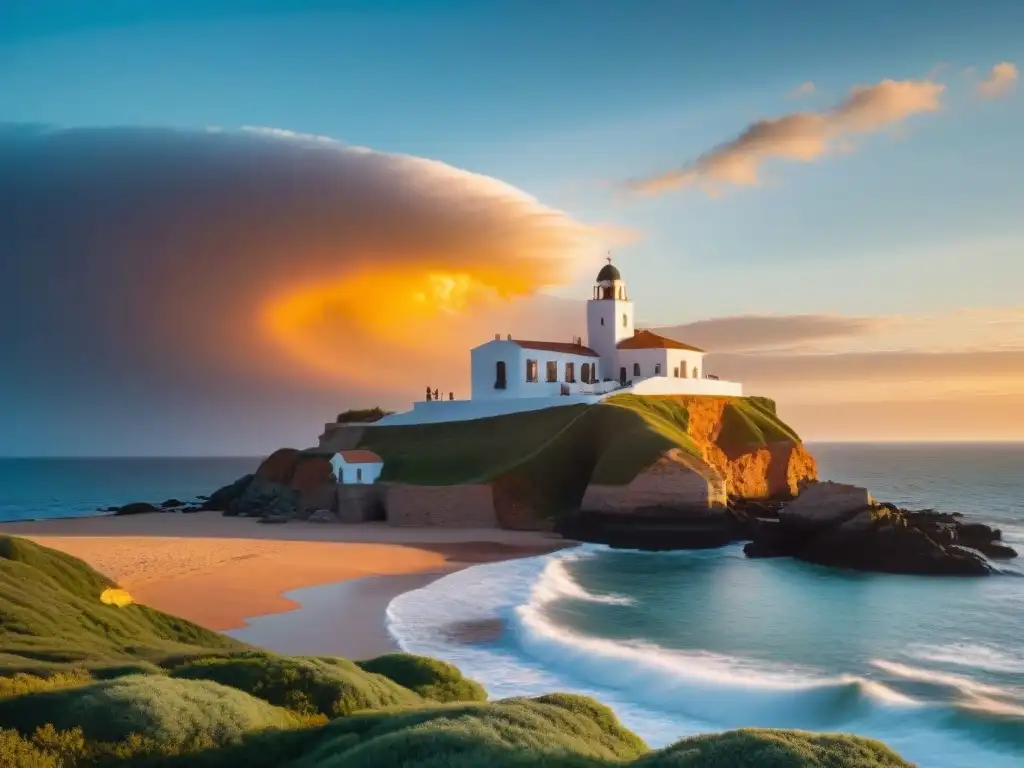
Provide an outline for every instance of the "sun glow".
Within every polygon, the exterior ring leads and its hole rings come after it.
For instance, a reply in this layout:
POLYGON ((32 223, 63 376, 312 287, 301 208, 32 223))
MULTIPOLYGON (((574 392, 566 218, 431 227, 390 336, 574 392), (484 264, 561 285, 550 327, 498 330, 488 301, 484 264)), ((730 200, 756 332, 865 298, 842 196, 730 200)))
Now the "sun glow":
MULTIPOLYGON (((472 332, 466 317, 476 309, 495 304, 505 292, 497 289, 469 274, 437 271, 383 270, 358 272, 333 281, 292 288, 265 303, 260 324, 269 339, 304 368, 340 382, 385 383, 391 372, 388 364, 398 356, 406 363, 462 355, 472 332)), ((512 285, 512 292, 521 292, 521 287, 512 285)))

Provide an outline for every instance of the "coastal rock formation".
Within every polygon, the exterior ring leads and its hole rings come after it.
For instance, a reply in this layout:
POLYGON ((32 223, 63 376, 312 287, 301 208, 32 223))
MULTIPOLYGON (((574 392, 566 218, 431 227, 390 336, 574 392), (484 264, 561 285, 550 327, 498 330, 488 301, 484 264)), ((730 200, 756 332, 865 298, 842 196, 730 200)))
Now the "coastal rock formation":
POLYGON ((628 482, 605 483, 591 479, 579 507, 585 512, 630 512, 653 507, 663 510, 674 508, 685 516, 697 511, 724 507, 729 499, 748 500, 788 499, 798 494, 803 487, 817 479, 817 463, 791 429, 777 418, 773 401, 761 398, 735 398, 688 396, 644 397, 639 405, 661 418, 649 418, 650 427, 664 431, 666 426, 680 432, 679 444, 653 456, 628 482))
POLYGON ((752 540, 743 550, 750 557, 769 557, 788 556, 818 564, 873 572, 928 575, 989 575, 994 569, 980 552, 990 551, 995 557, 1016 557, 1016 551, 1000 543, 1001 533, 982 524, 960 522, 959 516, 903 510, 891 504, 875 504, 866 489, 823 482, 809 487, 804 494, 779 512, 778 521, 760 521, 755 528, 752 540))
POLYGON ((841 524, 862 510, 869 509, 873 503, 869 490, 858 486, 829 482, 811 483, 797 498, 782 507, 778 513, 779 521, 789 529, 811 532, 822 530, 831 526, 841 524))
POLYGON ((663 508, 679 507, 703 510, 724 506, 727 501, 726 484, 723 478, 709 466, 678 449, 671 449, 661 456, 626 485, 609 485, 592 483, 587 486, 581 505, 582 509, 591 512, 631 513, 646 508, 663 508))

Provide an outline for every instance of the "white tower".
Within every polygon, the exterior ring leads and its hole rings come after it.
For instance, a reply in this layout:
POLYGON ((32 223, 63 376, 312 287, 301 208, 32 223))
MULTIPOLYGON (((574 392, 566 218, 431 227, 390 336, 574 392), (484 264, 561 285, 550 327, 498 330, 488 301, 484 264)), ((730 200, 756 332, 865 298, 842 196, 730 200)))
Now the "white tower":
POLYGON ((592 298, 587 302, 587 345, 600 355, 600 378, 605 379, 619 379, 620 373, 617 368, 617 343, 634 335, 634 315, 633 304, 628 299, 625 284, 617 268, 612 265, 610 256, 607 263, 598 273, 592 298))

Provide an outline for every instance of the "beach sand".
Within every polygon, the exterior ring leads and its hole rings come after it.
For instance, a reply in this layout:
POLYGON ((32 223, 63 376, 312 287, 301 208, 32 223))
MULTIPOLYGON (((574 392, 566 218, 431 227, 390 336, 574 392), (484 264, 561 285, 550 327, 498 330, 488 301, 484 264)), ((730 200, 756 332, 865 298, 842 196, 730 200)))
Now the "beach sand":
POLYGON ((315 653, 364 658, 396 649, 383 623, 386 606, 393 597, 468 565, 542 554, 565 547, 567 542, 551 534, 487 529, 402 528, 380 523, 350 525, 292 521, 283 525, 263 525, 252 519, 225 517, 216 511, 187 514, 160 513, 8 523, 0 525, 0 533, 22 536, 78 557, 118 582, 139 602, 215 630, 226 631, 241 640, 284 653, 315 653))

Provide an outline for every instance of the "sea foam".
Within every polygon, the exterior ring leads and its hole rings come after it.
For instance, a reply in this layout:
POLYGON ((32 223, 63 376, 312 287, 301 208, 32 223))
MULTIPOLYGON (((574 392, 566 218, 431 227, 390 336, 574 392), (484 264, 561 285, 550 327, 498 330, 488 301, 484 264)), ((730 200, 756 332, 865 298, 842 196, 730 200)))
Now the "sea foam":
MULTIPOLYGON (((642 637, 609 640, 565 625, 558 620, 559 610, 606 606, 601 610, 634 611, 634 599, 627 594, 601 593, 583 586, 573 577, 573 566, 588 558, 601 557, 607 549, 589 545, 552 555, 478 566, 452 574, 394 600, 388 608, 389 629, 403 650, 445 658, 484 684, 492 698, 569 690, 596 697, 612 707, 625 725, 657 747, 694 733, 748 726, 783 727, 852 732, 884 740, 907 757, 931 768, 1019 767, 1024 753, 1024 720, 1017 717, 1014 692, 939 671, 927 680, 928 670, 897 661, 878 659, 868 666, 880 674, 869 676, 728 655, 708 649, 682 650, 662 647, 642 637), (460 644, 445 628, 455 622, 497 620, 506 628, 498 642, 460 644), (935 685, 956 691, 947 698, 917 695, 916 685, 926 693, 935 685)), ((726 550, 643 555, 654 558, 737 559, 737 552, 726 550)), ((973 661, 1005 666, 1017 664, 1015 658, 975 648, 973 661)), ((913 648, 920 662, 930 653, 937 661, 950 650, 935 644, 913 648)), ((763 561, 747 561, 742 567, 763 568, 763 561)))

